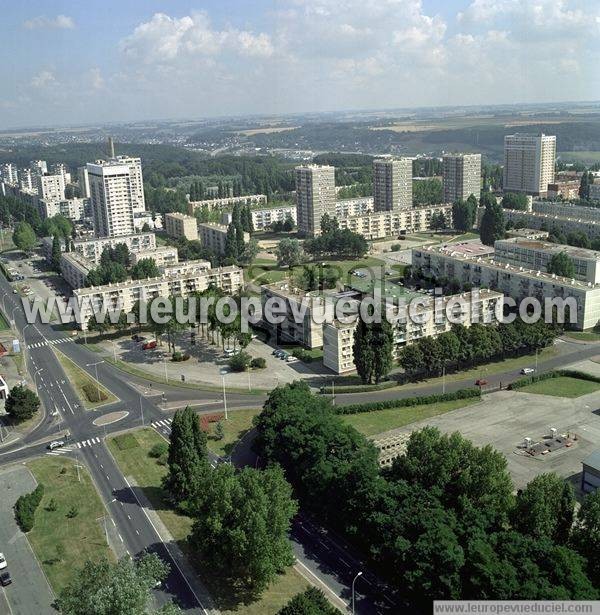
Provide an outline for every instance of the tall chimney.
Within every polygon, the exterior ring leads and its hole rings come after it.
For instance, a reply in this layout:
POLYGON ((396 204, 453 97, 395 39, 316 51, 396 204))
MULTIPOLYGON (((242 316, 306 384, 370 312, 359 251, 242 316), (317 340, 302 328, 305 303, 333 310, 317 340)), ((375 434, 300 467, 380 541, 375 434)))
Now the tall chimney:
POLYGON ((115 153, 114 142, 112 137, 108 137, 108 152, 111 159, 115 158, 115 153))

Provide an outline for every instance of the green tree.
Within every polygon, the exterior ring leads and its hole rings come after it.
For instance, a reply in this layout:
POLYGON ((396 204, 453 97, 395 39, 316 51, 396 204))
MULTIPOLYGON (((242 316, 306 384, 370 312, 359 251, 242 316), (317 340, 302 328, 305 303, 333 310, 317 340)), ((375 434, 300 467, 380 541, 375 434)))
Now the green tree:
POLYGON ((339 615, 339 611, 331 605, 321 590, 314 586, 301 593, 297 594, 283 607, 278 611, 277 615, 339 615))
POLYGON ((509 193, 504 194, 501 202, 502 208, 515 210, 526 211, 527 209, 527 195, 520 193, 509 193))
POLYGON ((61 247, 62 247, 60 238, 58 235, 54 235, 52 245, 52 262, 53 266, 56 271, 60 271, 61 265, 61 257, 62 251, 61 247))
POLYGON ((577 513, 576 521, 572 531, 571 544, 576 551, 586 559, 588 573, 595 587, 600 586, 600 489, 594 491, 586 495, 577 513))
POLYGON ((375 350, 371 342, 371 330, 368 324, 361 318, 359 318, 357 324, 354 334, 353 353, 355 367, 359 376, 364 384, 372 382, 374 369, 374 354, 375 350))
POLYGON ((524 489, 518 492, 512 518, 512 526, 523 534, 528 534, 536 538, 548 538, 558 544, 565 544, 568 540, 573 520, 575 501, 571 486, 556 474, 549 473, 538 475, 524 489))
POLYGON ((547 272, 555 274, 562 277, 573 278, 575 277, 575 266, 573 261, 564 250, 559 253, 552 255, 547 267, 547 272))
POLYGON ((467 232, 472 230, 475 223, 477 204, 476 199, 470 197, 466 200, 457 200, 452 206, 452 215, 454 228, 463 232, 467 232))
POLYGON ((145 554, 135 561, 127 557, 120 560, 115 564, 110 563, 105 559, 87 561, 83 567, 76 571, 72 579, 64 588, 59 595, 57 602, 60 612, 66 615, 116 615, 124 612, 130 615, 142 615, 164 613, 176 613, 180 611, 170 606, 168 611, 152 609, 152 591, 156 584, 162 582, 167 576, 169 568, 156 554, 145 554))
POLYGON ((398 361, 400 366, 409 374, 417 374, 425 371, 426 367, 425 359, 418 343, 413 343, 403 347, 400 353, 398 361))
POLYGON ((434 212, 431 217, 430 226, 431 230, 443 230, 447 228, 447 224, 446 219, 443 212, 434 212))
POLYGON ((373 365, 373 377, 376 384, 387 377, 393 365, 393 333, 391 325, 386 319, 382 319, 381 322, 376 322, 371 325, 370 343, 372 344, 374 358, 373 365))
POLYGON ((277 261, 279 266, 283 266, 294 267, 302 263, 304 259, 304 255, 303 250, 299 241, 295 239, 284 238, 279 241, 276 251, 277 261))
POLYGON ((210 473, 204 486, 200 505, 194 511, 195 521, 189 541, 210 567, 251 595, 257 595, 294 561, 291 545, 287 536, 291 519, 297 511, 297 504, 292 498, 292 491, 280 467, 274 466, 262 471, 247 467, 238 472, 229 464, 222 464, 210 473))
POLYGON ((5 403, 5 411, 10 417, 17 421, 23 421, 32 418, 38 410, 40 405, 40 401, 38 397, 33 391, 22 385, 15 385, 10 391, 5 403))
POLYGON ((13 233, 13 242, 17 248, 27 253, 31 252, 37 241, 35 233, 31 225, 24 221, 17 224, 13 233))
POLYGON ((495 241, 504 238, 505 234, 505 220, 501 205, 494 201, 488 201, 481 221, 480 232, 481 241, 486 245, 493 246, 495 241))
POLYGON ((189 510, 194 499, 198 496, 202 485, 207 479, 210 469, 207 458, 206 443, 206 435, 201 429, 197 415, 189 406, 182 410, 178 410, 174 415, 171 428, 169 451, 167 463, 168 472, 164 479, 163 484, 174 504, 183 510, 189 510))
POLYGON ((135 264, 131 270, 131 277, 134 279, 145 279, 159 277, 160 275, 160 271, 153 258, 143 258, 135 264))
POLYGON ((105 319, 99 318, 95 315, 92 315, 88 321, 88 325, 87 326, 88 330, 94 332, 102 334, 109 330, 109 323, 105 319))

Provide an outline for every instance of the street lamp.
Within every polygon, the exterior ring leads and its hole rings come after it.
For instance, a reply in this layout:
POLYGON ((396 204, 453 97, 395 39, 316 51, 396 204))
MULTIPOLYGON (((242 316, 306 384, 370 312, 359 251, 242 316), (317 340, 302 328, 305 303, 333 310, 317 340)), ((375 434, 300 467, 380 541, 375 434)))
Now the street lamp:
POLYGON ((141 416, 142 426, 144 426, 144 422, 143 405, 142 396, 141 392, 139 396, 140 402, 140 408, 141 416))
POLYGON ((359 577, 363 575, 362 571, 359 571, 354 578, 352 582, 352 615, 356 614, 355 613, 355 583, 358 578, 359 577))
POLYGON ((228 420, 227 403, 226 394, 225 383, 224 374, 222 374, 222 380, 223 396, 223 400, 225 416, 225 420, 228 420))
POLYGON ((44 368, 38 368, 35 372, 33 377, 34 381, 34 385, 36 389, 36 395, 38 392, 38 387, 36 378, 37 378, 38 373, 44 371, 44 368))
POLYGON ((96 382, 97 386, 97 391, 98 401, 100 401, 100 384, 98 378, 98 365, 104 363, 104 359, 100 361, 94 363, 86 364, 87 367, 94 367, 95 369, 96 382))

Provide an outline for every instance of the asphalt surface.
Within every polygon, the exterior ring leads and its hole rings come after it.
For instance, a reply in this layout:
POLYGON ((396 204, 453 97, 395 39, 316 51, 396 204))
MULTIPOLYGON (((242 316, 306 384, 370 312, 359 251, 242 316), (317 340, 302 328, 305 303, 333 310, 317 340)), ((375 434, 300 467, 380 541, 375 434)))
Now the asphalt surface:
MULTIPOLYGON (((0 298, 7 316, 14 314, 17 328, 25 340, 27 368, 34 378, 47 415, 39 426, 19 442, 0 450, 0 466, 47 454, 46 444, 53 439, 66 439, 60 435, 68 432, 67 444, 71 452, 64 453, 78 458, 87 466, 110 513, 123 546, 132 556, 147 550, 158 552, 171 567, 171 573, 163 588, 155 592, 159 605, 173 599, 189 613, 210 613, 210 599, 195 577, 191 578, 176 563, 173 546, 164 544, 142 504, 141 494, 129 486, 103 443, 103 437, 125 429, 159 423, 170 416, 161 408, 164 399, 170 405, 189 402, 201 409, 204 403, 208 412, 222 410, 222 398, 220 393, 153 383, 124 372, 106 362, 97 365, 98 380, 118 397, 119 401, 92 411, 83 409, 76 394, 52 351, 54 345, 92 377, 96 377, 96 368, 92 365, 100 358, 83 344, 65 340, 65 332, 50 325, 26 324, 22 310, 20 296, 12 294, 12 286, 0 277, 0 298), (93 425, 95 418, 116 410, 128 410, 128 416, 104 428, 93 425)), ((364 572, 356 584, 356 612, 365 614, 402 611, 386 587, 373 576, 340 538, 304 518, 297 518, 291 536, 298 561, 347 603, 351 600, 351 581, 359 570, 364 572)), ((335 395, 337 404, 393 399, 441 392, 441 383, 412 389, 335 395)), ((600 354, 600 347, 589 344, 569 344, 569 349, 550 359, 539 363, 537 371, 545 371, 600 354)), ((227 393, 227 404, 229 409, 261 406, 266 396, 227 393)), ((504 385, 521 376, 516 369, 486 377, 489 388, 498 388, 500 381, 504 385)), ((447 382, 447 392, 475 384, 467 381, 447 382)))

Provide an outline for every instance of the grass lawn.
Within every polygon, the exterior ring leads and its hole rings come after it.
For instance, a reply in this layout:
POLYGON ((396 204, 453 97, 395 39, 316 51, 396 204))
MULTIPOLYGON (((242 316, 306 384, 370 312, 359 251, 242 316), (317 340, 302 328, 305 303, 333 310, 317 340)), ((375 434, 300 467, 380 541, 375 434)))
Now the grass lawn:
MULTIPOLYGON (((162 521, 187 555, 191 555, 186 540, 192 526, 192 519, 174 512, 167 505, 161 485, 162 478, 166 472, 166 467, 161 465, 147 454, 153 445, 165 440, 153 430, 146 428, 120 436, 107 439, 108 446, 124 474, 133 477, 157 511, 162 521)), ((307 581, 292 568, 282 575, 266 590, 258 601, 250 604, 244 604, 231 592, 231 588, 221 583, 213 571, 203 568, 200 562, 201 577, 205 582, 220 611, 225 614, 248 615, 274 615, 294 595, 305 590, 308 585, 307 581)), ((231 412, 229 423, 239 411, 231 412)), ((259 411, 254 410, 247 413, 259 411)))
POLYGON ((530 385, 516 390, 519 392, 524 392, 561 397, 573 398, 592 393, 600 389, 600 383, 593 382, 568 376, 561 376, 549 379, 534 383, 530 385))
POLYGON ((354 427, 365 436, 370 436, 397 428, 460 408, 477 403, 479 399, 462 399, 438 403, 408 407, 402 407, 352 415, 341 415, 344 422, 354 427))
POLYGON ((31 470, 37 481, 45 485, 45 492, 42 501, 35 514, 35 524, 33 530, 27 535, 30 543, 46 574, 53 590, 57 594, 70 581, 74 572, 84 564, 86 560, 104 557, 114 561, 115 557, 106 542, 102 519, 107 512, 86 469, 80 468, 81 483, 77 479, 77 472, 74 461, 64 457, 45 457, 27 463, 27 467, 31 470), (67 513, 73 506, 79 511, 74 518, 67 518, 67 513), (53 511, 46 510, 51 499, 55 501, 57 510, 53 511), (58 545, 62 545, 63 553, 59 555, 58 545))
POLYGON ((7 330, 10 328, 8 323, 6 319, 2 313, 0 311, 0 330, 7 330))
POLYGON ((100 384, 99 391, 107 397, 101 401, 97 402, 90 402, 84 390, 86 385, 98 388, 98 382, 90 376, 70 359, 53 347, 53 350, 66 374, 70 382, 75 389, 84 407, 88 409, 92 409, 105 404, 109 404, 118 401, 118 398, 107 389, 100 384))
POLYGON ((224 438, 220 440, 213 439, 216 423, 211 423, 210 427, 208 443, 208 448, 216 454, 222 456, 230 454, 235 445, 252 426, 252 420, 262 409, 246 409, 232 410, 228 412, 228 421, 223 420, 222 423, 224 430, 224 438))
POLYGON ((566 331, 564 335, 575 340, 593 342, 600 341, 600 333, 592 331, 566 331))

